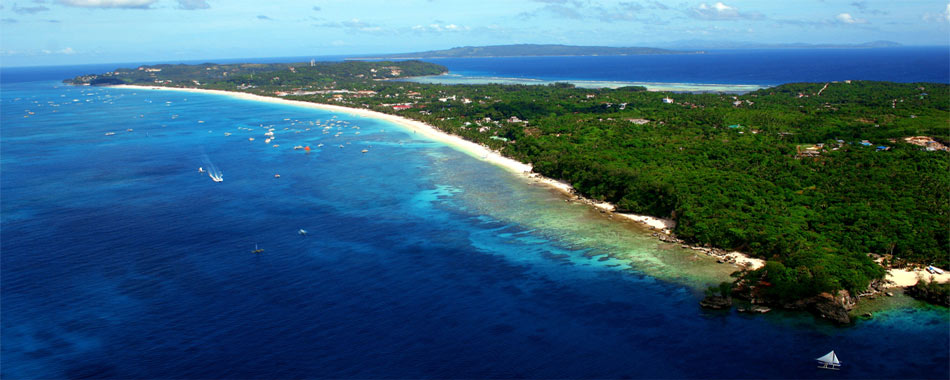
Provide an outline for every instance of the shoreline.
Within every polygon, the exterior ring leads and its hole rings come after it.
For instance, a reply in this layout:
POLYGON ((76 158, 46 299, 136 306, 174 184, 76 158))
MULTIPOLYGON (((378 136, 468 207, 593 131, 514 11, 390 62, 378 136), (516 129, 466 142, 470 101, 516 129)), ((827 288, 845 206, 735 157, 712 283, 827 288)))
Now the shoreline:
POLYGON ((643 86, 650 92, 697 93, 721 92, 726 93, 742 94, 761 89, 771 87, 776 85, 747 84, 703 83, 671 82, 620 81, 608 80, 562 79, 553 80, 549 79, 491 76, 477 76, 447 73, 436 75, 430 75, 392 79, 387 80, 419 83, 452 84, 470 84, 474 85, 491 83, 502 84, 549 85, 555 83, 570 83, 579 88, 596 89, 606 88, 611 89, 627 86, 643 86))
POLYGON ((599 202, 578 195, 570 184, 540 175, 532 171, 532 166, 503 156, 498 152, 487 147, 440 130, 428 124, 403 117, 366 109, 354 108, 328 104, 277 98, 243 92, 220 90, 155 86, 128 85, 108 86, 117 89, 161 90, 222 95, 238 99, 297 106, 313 109, 344 113, 357 116, 387 121, 420 134, 434 141, 440 142, 471 156, 491 163, 512 173, 560 192, 573 201, 584 203, 610 216, 617 215, 619 219, 633 222, 654 231, 653 236, 664 242, 682 245, 682 248, 700 251, 711 257, 717 258, 718 262, 731 264, 741 269, 755 270, 765 266, 765 260, 753 257, 741 252, 706 248, 686 244, 672 236, 672 230, 675 226, 675 221, 667 219, 644 215, 615 212, 616 206, 607 202, 599 202))
POLYGON ((943 274, 932 274, 918 268, 913 270, 909 269, 900 269, 892 268, 887 270, 886 279, 888 283, 884 286, 889 288, 900 287, 907 287, 916 285, 919 279, 923 279, 928 280, 932 278, 936 283, 945 283, 950 282, 950 274, 945 269, 943 274))
MULTIPOLYGON (((485 146, 442 131, 431 125, 407 118, 371 110, 321 103, 284 99, 242 92, 220 90, 153 86, 125 85, 117 85, 108 87, 126 89, 165 90, 222 95, 244 100, 258 101, 276 104, 291 105, 320 110, 345 113, 357 116, 387 121, 412 131, 417 132, 434 141, 440 142, 471 156, 502 168, 514 174, 562 193, 568 201, 584 203, 610 216, 617 215, 620 219, 634 222, 654 232, 652 236, 663 242, 674 244, 681 244, 681 248, 695 250, 717 259, 717 262, 730 264, 739 269, 756 270, 765 266, 766 261, 738 251, 729 251, 686 244, 674 237, 672 230, 676 224, 673 220, 644 215, 615 212, 616 206, 607 202, 599 202, 578 195, 570 184, 533 172, 531 165, 506 157, 485 146)), ((919 278, 931 278, 940 283, 950 282, 950 270, 937 276, 919 270, 913 271, 907 269, 885 268, 887 272, 885 276, 885 288, 904 288, 916 285, 919 278)))

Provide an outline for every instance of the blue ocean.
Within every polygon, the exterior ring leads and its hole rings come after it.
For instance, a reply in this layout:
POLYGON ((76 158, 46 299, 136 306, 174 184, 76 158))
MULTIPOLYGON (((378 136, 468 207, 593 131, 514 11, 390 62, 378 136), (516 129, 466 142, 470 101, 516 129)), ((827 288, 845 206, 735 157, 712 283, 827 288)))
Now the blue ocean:
POLYGON ((864 305, 874 316, 841 328, 804 313, 775 311, 762 315, 707 311, 698 307, 704 286, 727 279, 731 269, 693 251, 659 242, 639 225, 614 220, 530 180, 388 122, 294 106, 256 102, 226 96, 168 91, 64 86, 52 75, 77 75, 91 67, 7 70, 0 91, 0 290, 0 377, 7 379, 74 378, 950 378, 950 314, 946 308, 928 306, 900 294, 864 305), (814 359, 834 349, 845 366, 838 372, 817 369, 814 359), (222 174, 223 182, 212 181, 199 167, 222 174))
POLYGON ((900 48, 854 49, 767 49, 711 50, 704 54, 562 57, 461 58, 428 59, 450 69, 450 75, 424 78, 418 81, 438 83, 547 83, 557 81, 573 82, 580 87, 617 87, 627 85, 644 85, 652 90, 675 91, 744 91, 793 82, 819 82, 853 80, 950 83, 950 50, 946 47, 904 47, 900 48))

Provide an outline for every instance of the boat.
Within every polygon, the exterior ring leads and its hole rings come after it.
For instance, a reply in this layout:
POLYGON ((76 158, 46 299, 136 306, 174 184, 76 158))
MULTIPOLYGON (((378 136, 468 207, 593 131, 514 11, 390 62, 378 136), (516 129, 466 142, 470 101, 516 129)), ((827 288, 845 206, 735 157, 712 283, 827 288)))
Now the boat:
POLYGON ((276 174, 275 173, 274 178, 280 178, 280 174, 276 174))
POLYGON ((302 236, 306 236, 308 232, 307 231, 303 229, 299 229, 298 232, 298 234, 302 236))
POLYGON ((201 167, 199 167, 198 170, 199 173, 203 173, 206 171, 201 167))
POLYGON ((816 359, 819 364, 818 368, 834 370, 839 370, 841 365, 839 360, 834 351, 833 350, 825 355, 821 357, 816 359))
POLYGON ((203 162, 209 167, 206 171, 201 167, 199 167, 199 172, 207 172, 209 177, 215 182, 223 182, 223 173, 213 164, 206 154, 203 158, 203 162))
POLYGON ((941 269, 933 266, 928 266, 926 269, 929 273, 934 274, 942 274, 945 272, 941 269))
POLYGON ((261 253, 265 250, 264 249, 260 249, 256 243, 255 244, 255 249, 252 251, 250 252, 257 254, 261 253))
POLYGON ((361 153, 367 153, 368 151, 368 149, 365 149, 361 150, 361 153))

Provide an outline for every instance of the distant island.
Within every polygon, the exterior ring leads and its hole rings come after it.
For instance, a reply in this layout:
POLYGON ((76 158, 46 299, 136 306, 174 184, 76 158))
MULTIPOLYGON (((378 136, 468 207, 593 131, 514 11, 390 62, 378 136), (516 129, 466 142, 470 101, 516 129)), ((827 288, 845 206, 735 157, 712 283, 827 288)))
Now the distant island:
POLYGON ((398 54, 387 54, 370 57, 355 57, 350 59, 411 59, 434 58, 469 58, 502 57, 558 56, 613 56, 659 54, 702 54, 702 51, 682 51, 645 47, 616 47, 594 46, 580 46, 549 44, 517 44, 513 45, 473 46, 456 47, 450 49, 398 54))

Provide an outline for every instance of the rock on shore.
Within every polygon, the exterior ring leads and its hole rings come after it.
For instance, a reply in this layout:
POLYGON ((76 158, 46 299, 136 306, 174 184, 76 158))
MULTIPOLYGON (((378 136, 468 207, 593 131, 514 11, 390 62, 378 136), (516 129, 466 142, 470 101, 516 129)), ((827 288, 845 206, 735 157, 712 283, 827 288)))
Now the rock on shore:
POLYGON ((700 302, 700 306, 704 308, 715 309, 726 309, 731 308, 733 302, 731 297, 723 297, 719 295, 711 295, 706 297, 700 302))

